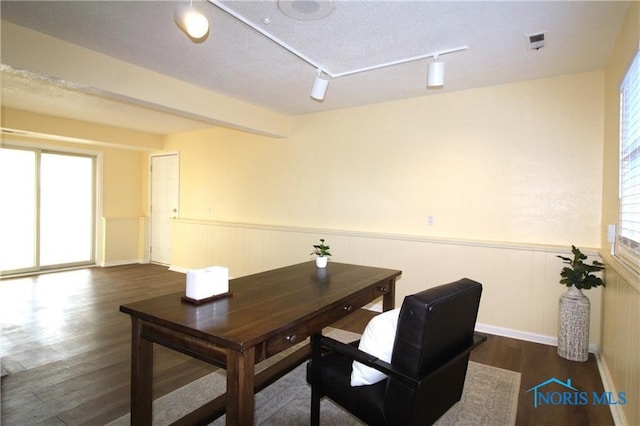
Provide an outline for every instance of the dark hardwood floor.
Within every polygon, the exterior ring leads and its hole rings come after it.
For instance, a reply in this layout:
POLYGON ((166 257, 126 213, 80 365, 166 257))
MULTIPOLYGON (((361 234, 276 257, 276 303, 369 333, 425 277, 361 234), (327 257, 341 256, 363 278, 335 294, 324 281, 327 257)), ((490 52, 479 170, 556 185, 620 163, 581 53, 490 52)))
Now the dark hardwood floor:
MULTIPOLYGON (((103 425, 129 412, 130 352, 130 318, 118 310, 121 304, 154 296, 184 290, 184 276, 157 265, 128 265, 108 268, 90 268, 0 281, 0 309, 2 366, 8 373, 1 382, 1 424, 9 426, 46 425, 103 425)), ((603 391, 594 355, 585 363, 567 361, 558 357, 555 347, 489 335, 488 341, 472 352, 471 360, 522 373, 516 425, 614 425, 608 406, 599 405, 534 407, 532 394, 526 390, 552 377, 564 380, 570 377, 575 387, 590 393, 603 391)), ((154 399, 213 371, 215 367, 156 345, 154 365, 154 399)), ((334 324, 338 328, 361 333, 374 312, 361 310, 334 324)))

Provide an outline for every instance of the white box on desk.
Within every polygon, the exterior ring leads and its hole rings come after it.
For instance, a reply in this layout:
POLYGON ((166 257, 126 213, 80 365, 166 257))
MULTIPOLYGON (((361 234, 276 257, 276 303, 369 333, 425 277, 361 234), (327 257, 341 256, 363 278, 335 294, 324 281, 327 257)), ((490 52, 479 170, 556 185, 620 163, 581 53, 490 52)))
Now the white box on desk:
POLYGON ((195 300, 199 300, 229 292, 229 273, 228 268, 220 266, 212 266, 205 268, 187 271, 186 282, 186 297, 195 300))

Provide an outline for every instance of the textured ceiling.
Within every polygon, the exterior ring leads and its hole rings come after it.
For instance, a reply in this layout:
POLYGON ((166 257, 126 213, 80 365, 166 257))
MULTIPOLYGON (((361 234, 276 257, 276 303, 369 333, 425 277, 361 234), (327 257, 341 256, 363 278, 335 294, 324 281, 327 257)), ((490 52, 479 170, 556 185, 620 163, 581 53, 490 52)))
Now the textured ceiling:
MULTIPOLYGON (((294 19, 282 13, 277 1, 224 1, 221 5, 302 54, 314 64, 335 74, 463 46, 469 49, 439 57, 446 65, 445 87, 440 89, 426 89, 427 65, 429 58, 332 79, 324 102, 312 101, 309 94, 316 72, 314 67, 219 8, 212 2, 194 1, 194 6, 208 16, 211 32, 203 42, 195 43, 185 36, 172 20, 175 6, 186 2, 158 1, 42 1, 1 1, 2 19, 193 84, 226 95, 288 115, 295 115, 573 73, 604 69, 628 6, 627 2, 605 1, 500 1, 334 1, 329 16, 314 20, 294 19), (528 35, 543 32, 546 36, 546 47, 531 51, 526 40, 528 35)), ((155 111, 152 104, 133 112, 135 101, 124 99, 103 99, 100 89, 79 91, 72 83, 54 84, 46 80, 28 82, 26 75, 3 72, 2 103, 7 106, 98 122, 113 120, 123 126, 162 133, 200 128, 208 124, 176 116, 175 111, 155 111), (162 126, 158 125, 157 112, 162 114, 162 126)), ((320 5, 316 0, 296 0, 288 4, 303 15, 320 5)))

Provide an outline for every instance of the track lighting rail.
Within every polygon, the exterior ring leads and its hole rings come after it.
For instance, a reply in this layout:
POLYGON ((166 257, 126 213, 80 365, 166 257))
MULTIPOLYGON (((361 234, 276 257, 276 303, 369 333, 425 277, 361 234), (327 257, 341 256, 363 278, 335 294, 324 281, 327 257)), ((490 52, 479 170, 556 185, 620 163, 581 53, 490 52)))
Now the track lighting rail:
POLYGON ((237 13, 218 0, 207 0, 212 4, 234 18, 245 24, 299 58, 310 65, 315 69, 319 69, 325 74, 333 79, 382 68, 428 58, 437 58, 438 56, 456 52, 468 49, 470 46, 462 46, 428 53, 412 57, 361 68, 338 73, 332 72, 312 59, 297 50, 285 42, 261 28, 241 15, 237 13))
MULTIPOLYGON (((241 22, 275 43, 310 65, 317 70, 317 74, 312 91, 311 98, 322 101, 326 92, 328 81, 322 78, 320 74, 324 74, 332 79, 338 78, 391 66, 429 58, 433 58, 437 63, 439 56, 468 49, 470 46, 461 46, 449 49, 441 50, 407 58, 338 73, 332 72, 317 62, 252 22, 225 5, 221 0, 206 0, 210 3, 230 16, 241 22)), ((440 64, 437 82, 433 87, 442 86, 444 77, 443 72, 443 64, 440 64)), ((430 71, 436 67, 429 67, 430 71)))

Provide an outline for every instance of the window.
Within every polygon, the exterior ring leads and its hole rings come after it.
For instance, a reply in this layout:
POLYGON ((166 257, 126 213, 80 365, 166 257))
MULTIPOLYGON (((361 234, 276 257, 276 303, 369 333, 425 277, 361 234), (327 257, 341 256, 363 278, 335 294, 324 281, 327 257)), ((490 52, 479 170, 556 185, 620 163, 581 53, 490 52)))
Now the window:
POLYGON ((621 85, 620 126, 620 214, 616 248, 617 254, 625 261, 637 269, 640 268, 640 52, 635 57, 621 85))

